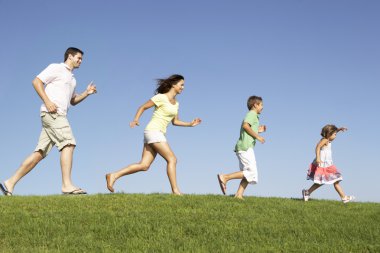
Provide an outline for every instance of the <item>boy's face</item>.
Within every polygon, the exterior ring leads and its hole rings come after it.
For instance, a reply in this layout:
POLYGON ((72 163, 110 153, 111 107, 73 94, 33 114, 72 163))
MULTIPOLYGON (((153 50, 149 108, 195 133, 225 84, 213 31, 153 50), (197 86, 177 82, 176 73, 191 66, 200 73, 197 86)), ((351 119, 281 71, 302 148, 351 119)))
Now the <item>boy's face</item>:
POLYGON ((263 108, 263 102, 261 102, 259 103, 254 105, 254 108, 258 115, 259 114, 262 112, 263 108))

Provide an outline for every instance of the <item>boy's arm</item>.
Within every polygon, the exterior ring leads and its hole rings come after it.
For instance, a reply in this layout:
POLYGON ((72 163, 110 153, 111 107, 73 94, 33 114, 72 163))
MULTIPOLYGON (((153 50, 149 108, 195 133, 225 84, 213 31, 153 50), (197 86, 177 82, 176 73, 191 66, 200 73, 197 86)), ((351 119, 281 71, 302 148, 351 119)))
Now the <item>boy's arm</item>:
POLYGON ((246 122, 243 122, 243 126, 242 126, 243 128, 249 135, 258 140, 262 143, 266 142, 264 141, 266 140, 257 133, 253 131, 250 124, 246 122))

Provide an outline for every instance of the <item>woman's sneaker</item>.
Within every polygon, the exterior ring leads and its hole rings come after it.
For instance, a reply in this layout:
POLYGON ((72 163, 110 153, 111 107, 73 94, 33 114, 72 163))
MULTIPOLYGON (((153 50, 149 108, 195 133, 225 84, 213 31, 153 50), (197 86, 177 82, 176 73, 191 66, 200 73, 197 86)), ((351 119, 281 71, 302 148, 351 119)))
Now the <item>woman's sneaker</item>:
POLYGON ((307 190, 305 189, 303 189, 302 192, 303 199, 304 201, 308 201, 310 196, 307 190))
POLYGON ((342 198, 342 202, 345 203, 347 203, 354 200, 356 198, 353 196, 344 196, 346 197, 342 198))

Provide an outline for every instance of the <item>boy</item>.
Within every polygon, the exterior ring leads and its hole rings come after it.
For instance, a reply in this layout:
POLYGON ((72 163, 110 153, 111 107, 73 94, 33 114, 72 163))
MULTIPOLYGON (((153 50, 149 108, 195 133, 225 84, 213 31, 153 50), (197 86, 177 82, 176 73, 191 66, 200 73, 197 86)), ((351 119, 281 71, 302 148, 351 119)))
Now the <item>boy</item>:
POLYGON ((259 115, 263 109, 263 102, 261 97, 255 96, 250 96, 247 102, 247 106, 249 110, 242 123, 239 139, 234 150, 239 160, 240 171, 229 174, 218 174, 217 177, 223 194, 226 194, 226 185, 229 180, 234 179, 241 179, 241 181, 237 192, 234 198, 243 199, 243 194, 248 184, 255 184, 258 182, 258 178, 255 155, 253 149, 257 140, 264 144, 265 139, 258 134, 267 130, 265 125, 259 126, 259 115))

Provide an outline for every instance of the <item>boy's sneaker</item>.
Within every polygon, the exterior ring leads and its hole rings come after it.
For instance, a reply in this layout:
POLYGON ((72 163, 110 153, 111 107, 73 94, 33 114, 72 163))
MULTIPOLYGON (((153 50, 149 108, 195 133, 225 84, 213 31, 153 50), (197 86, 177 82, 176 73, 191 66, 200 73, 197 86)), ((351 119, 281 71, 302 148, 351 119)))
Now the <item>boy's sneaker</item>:
POLYGON ((344 196, 346 197, 342 198, 342 202, 345 203, 347 203, 354 200, 356 198, 353 196, 344 196))
POLYGON ((305 189, 303 189, 302 192, 303 199, 304 201, 308 201, 310 196, 307 190, 305 189))

